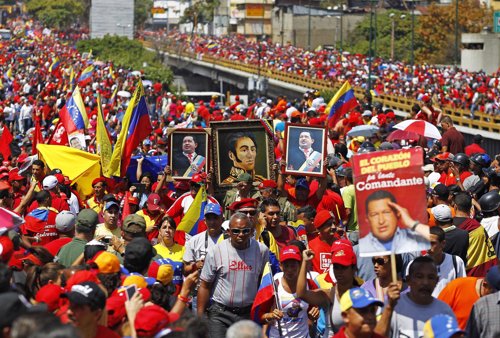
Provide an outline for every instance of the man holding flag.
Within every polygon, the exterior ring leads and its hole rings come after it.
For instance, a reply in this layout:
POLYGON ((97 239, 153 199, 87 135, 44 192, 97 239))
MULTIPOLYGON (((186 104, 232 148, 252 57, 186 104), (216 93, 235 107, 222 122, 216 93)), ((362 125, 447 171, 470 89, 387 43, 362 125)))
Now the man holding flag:
POLYGON ((230 238, 219 243, 207 254, 200 277, 201 283, 198 292, 198 298, 197 311, 199 316, 207 315, 210 322, 209 329, 209 338, 215 338, 225 337, 228 327, 233 323, 242 319, 249 319, 252 305, 258 290, 260 278, 263 272, 265 265, 269 260, 269 251, 267 247, 253 239, 254 226, 246 214, 237 212, 230 218, 229 231, 230 238))

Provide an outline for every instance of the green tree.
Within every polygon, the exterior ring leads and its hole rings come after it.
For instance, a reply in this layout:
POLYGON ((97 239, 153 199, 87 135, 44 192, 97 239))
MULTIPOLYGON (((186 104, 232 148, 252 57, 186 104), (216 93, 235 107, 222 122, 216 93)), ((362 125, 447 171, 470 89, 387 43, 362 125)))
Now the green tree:
POLYGON ((216 9, 220 4, 220 0, 207 0, 205 1, 199 1, 195 2, 184 11, 183 17, 180 18, 181 23, 193 23, 193 31, 199 23, 204 24, 212 22, 214 17, 214 13, 216 9))
MULTIPOLYGON (((396 60, 409 62, 411 58, 411 12, 391 10, 392 11, 378 12, 373 23, 373 32, 377 32, 372 41, 372 46, 375 56, 389 59, 391 55, 392 23, 394 20, 394 59, 396 60)), ((351 41, 351 45, 348 49, 353 53, 369 54, 370 36, 370 15, 367 15, 356 27, 350 35, 351 41)), ((419 19, 416 15, 415 20, 415 28, 414 51, 418 50, 422 44, 422 39, 418 36, 417 32, 419 28, 419 19)))
POLYGON ((142 29, 146 21, 150 16, 152 7, 153 7, 153 0, 134 0, 134 5, 135 9, 134 14, 134 22, 137 30, 138 29, 142 29))
POLYGON ((77 43, 77 49, 81 52, 92 50, 94 57, 104 61, 112 61, 118 67, 134 70, 143 70, 146 78, 153 81, 158 81, 169 84, 173 79, 173 73, 169 68, 162 65, 161 60, 156 53, 146 50, 139 41, 134 40, 130 40, 125 37, 113 36, 107 35, 101 39, 82 40, 77 43))
MULTIPOLYGON (((418 59, 431 63, 445 64, 453 62, 455 55, 455 42, 456 2, 449 5, 440 5, 432 4, 421 18, 421 25, 417 35, 421 36, 423 43, 418 52, 418 59)), ((460 42, 460 33, 479 33, 485 27, 491 25, 492 11, 483 4, 476 0, 460 0, 458 3, 458 37, 460 42)))
POLYGON ((26 4, 27 11, 35 16, 38 20, 42 21, 45 25, 61 29, 67 28, 80 19, 84 13, 84 7, 81 1, 77 0, 28 0, 26 4))

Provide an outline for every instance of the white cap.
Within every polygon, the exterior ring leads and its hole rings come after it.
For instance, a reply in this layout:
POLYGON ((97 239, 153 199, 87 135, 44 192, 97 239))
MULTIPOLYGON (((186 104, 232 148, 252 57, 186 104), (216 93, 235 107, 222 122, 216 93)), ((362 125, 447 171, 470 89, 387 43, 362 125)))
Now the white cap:
POLYGON ((57 178, 53 175, 49 175, 44 178, 42 183, 43 185, 43 189, 46 190, 50 190, 56 187, 58 183, 58 182, 57 178))
POLYGON ((75 215, 71 212, 67 210, 62 210, 61 212, 57 214, 55 222, 56 229, 60 232, 66 233, 72 231, 74 228, 76 221, 76 215, 75 215))

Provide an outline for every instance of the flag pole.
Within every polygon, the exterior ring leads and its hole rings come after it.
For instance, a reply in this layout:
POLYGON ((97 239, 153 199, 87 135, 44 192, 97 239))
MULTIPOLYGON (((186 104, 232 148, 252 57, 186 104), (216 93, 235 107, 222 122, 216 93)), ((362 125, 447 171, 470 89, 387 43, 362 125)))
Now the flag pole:
MULTIPOLYGON (((277 288, 274 278, 273 272, 272 271, 270 262, 268 262, 268 263, 270 267, 270 271, 272 282, 276 308, 280 310, 281 311, 279 299, 278 295, 277 288)), ((280 320, 278 318, 277 322, 279 335, 280 338, 283 338, 283 334, 280 320)))

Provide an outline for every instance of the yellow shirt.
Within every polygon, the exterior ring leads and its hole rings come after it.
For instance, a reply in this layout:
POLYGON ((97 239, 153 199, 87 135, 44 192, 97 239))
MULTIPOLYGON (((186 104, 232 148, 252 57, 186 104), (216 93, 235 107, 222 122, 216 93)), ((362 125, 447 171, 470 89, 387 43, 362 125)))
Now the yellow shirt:
POLYGON ((121 238, 121 229, 117 227, 116 229, 112 230, 108 229, 105 225, 105 223, 101 223, 96 226, 96 228, 94 238, 101 236, 106 237, 116 236, 117 238, 121 238))
MULTIPOLYGON (((163 216, 163 214, 158 215, 155 219, 151 218, 149 215, 145 214, 143 210, 139 210, 136 214, 141 216, 145 219, 146 225, 146 232, 150 232, 155 225, 157 225, 157 222, 161 222, 160 221, 163 216)), ((158 228, 160 225, 161 224, 158 224, 158 228)))
POLYGON ((184 256, 185 247, 175 243, 172 247, 168 248, 160 244, 155 245, 154 247, 158 255, 159 255, 163 258, 167 258, 177 262, 182 262, 183 254, 184 256))

